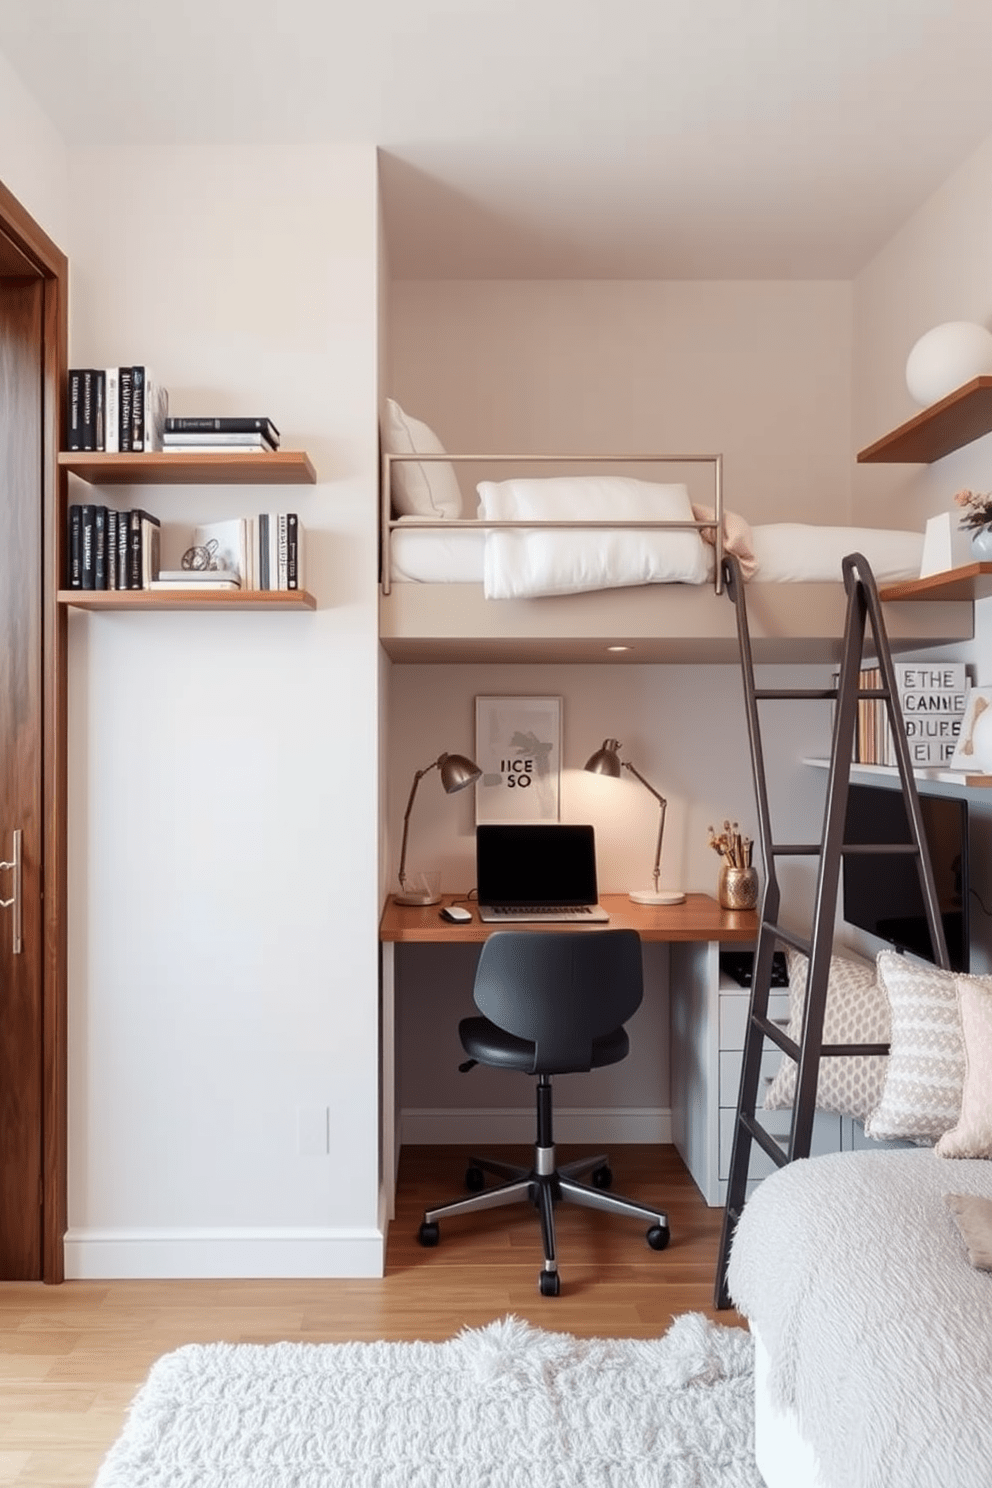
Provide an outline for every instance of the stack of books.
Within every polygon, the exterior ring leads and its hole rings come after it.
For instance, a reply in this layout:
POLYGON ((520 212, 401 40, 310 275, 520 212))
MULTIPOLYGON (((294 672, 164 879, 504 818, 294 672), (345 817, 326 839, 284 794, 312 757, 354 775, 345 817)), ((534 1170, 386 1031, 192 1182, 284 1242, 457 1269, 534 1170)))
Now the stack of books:
POLYGON ((122 511, 95 504, 72 504, 68 509, 66 586, 75 590, 138 590, 150 588, 159 575, 160 520, 142 509, 122 511))
POLYGON ((210 452, 227 454, 261 452, 274 452, 279 446, 279 431, 267 417, 189 417, 166 417, 163 435, 163 447, 166 451, 186 454, 210 452))
POLYGON ((191 544, 183 556, 182 569, 163 571, 150 586, 157 589, 216 588, 251 590, 300 590, 303 586, 302 528, 297 513, 262 513, 255 517, 244 517, 200 525, 193 530, 191 544))
POLYGON ((75 368, 68 371, 66 448, 70 451, 145 452, 162 450, 169 394, 146 365, 126 367, 75 368))
MULTIPOLYGON (((969 684, 964 662, 942 662, 938 663, 894 662, 894 669, 911 764, 915 767, 948 767, 955 751, 967 705, 969 684)), ((885 700, 865 698, 859 701, 855 761, 863 764, 896 765, 896 757, 885 700)), ((872 689, 882 686, 878 667, 865 666, 860 672, 861 688, 872 689)))

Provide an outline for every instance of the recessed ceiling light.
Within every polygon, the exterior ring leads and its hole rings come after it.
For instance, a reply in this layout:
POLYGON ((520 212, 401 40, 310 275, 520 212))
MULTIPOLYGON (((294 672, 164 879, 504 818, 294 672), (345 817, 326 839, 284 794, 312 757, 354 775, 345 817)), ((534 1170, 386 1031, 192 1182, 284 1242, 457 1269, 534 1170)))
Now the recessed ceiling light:
POLYGON ((611 645, 606 648, 610 652, 625 652, 633 649, 627 645, 617 645, 611 645))

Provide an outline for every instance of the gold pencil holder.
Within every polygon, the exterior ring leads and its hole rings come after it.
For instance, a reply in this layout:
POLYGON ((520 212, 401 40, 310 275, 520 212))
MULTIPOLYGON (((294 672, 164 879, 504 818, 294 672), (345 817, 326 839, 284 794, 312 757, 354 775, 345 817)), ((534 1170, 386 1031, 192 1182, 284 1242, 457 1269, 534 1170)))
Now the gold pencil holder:
POLYGON ((756 907, 758 899, 758 875, 756 867, 739 867, 724 865, 720 870, 718 884, 718 899, 722 908, 730 910, 751 910, 756 907))

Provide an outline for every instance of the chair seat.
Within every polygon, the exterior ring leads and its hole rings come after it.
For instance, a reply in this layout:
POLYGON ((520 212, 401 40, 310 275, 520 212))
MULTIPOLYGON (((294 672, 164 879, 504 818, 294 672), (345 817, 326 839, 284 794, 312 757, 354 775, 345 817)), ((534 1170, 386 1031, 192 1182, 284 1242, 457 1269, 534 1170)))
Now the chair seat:
MULTIPOLYGON (((459 1033, 464 1050, 481 1064, 533 1074, 543 1072, 534 1068, 535 1046, 533 1042, 505 1031, 485 1017, 469 1017, 459 1023, 459 1033)), ((629 1038, 623 1026, 593 1040, 591 1068, 598 1068, 622 1061, 629 1053, 629 1038)))

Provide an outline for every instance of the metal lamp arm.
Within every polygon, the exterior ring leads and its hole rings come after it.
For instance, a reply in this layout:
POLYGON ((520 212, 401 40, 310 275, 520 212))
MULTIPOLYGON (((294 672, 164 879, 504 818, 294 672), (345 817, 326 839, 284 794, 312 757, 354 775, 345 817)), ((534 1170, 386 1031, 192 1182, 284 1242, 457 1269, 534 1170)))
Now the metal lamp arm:
POLYGON ((403 827, 398 878, 401 888, 405 887, 405 868, 407 849, 410 817, 416 794, 422 778, 432 770, 440 766, 440 758, 428 766, 416 771, 409 796, 403 820, 403 827))
POLYGON ((653 873, 654 890, 658 891, 660 880, 660 864, 667 807, 667 800, 658 790, 654 788, 632 764, 625 760, 620 764, 633 774, 636 779, 656 798, 660 805, 660 818, 653 873))

